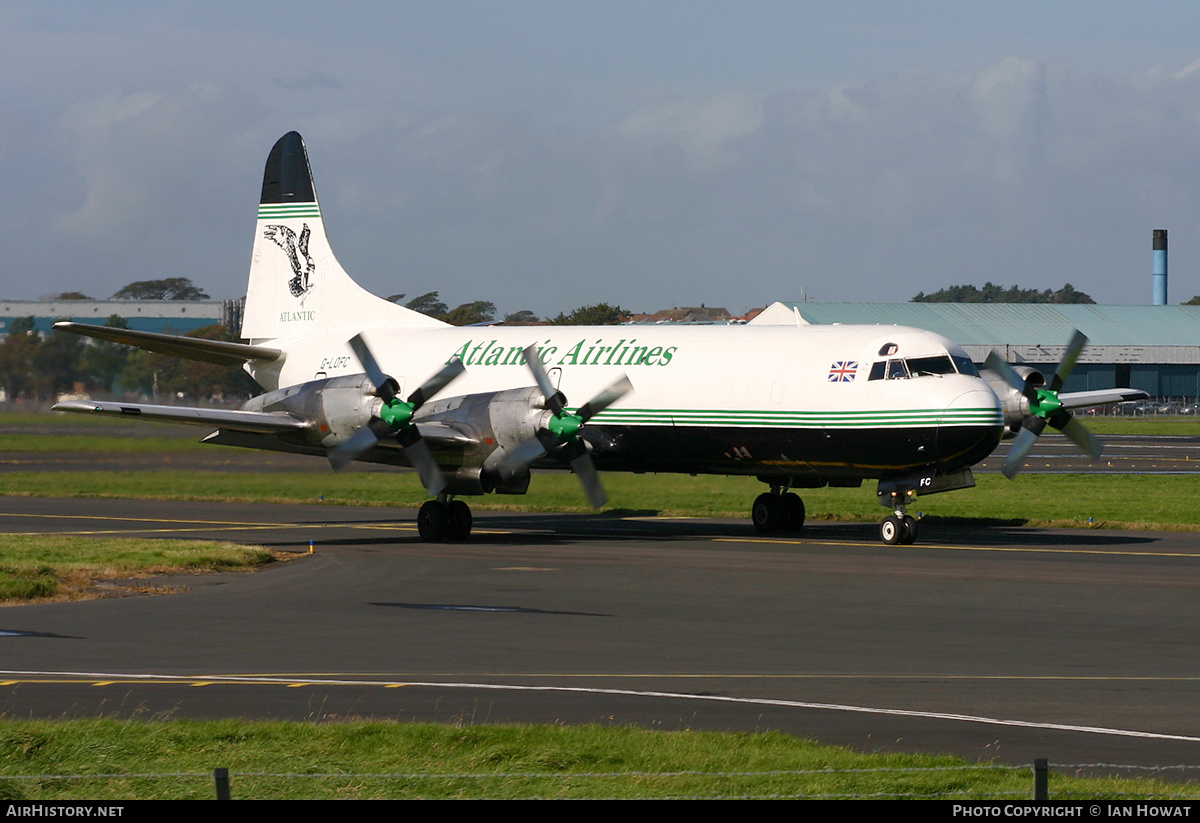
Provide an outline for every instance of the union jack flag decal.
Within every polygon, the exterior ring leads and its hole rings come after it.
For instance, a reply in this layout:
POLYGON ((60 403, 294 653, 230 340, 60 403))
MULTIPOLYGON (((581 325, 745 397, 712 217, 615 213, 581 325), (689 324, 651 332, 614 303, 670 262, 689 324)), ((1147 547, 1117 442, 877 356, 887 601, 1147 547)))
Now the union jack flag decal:
POLYGON ((858 365, 857 361, 836 361, 831 366, 828 377, 828 382, 853 382, 857 371, 858 365))

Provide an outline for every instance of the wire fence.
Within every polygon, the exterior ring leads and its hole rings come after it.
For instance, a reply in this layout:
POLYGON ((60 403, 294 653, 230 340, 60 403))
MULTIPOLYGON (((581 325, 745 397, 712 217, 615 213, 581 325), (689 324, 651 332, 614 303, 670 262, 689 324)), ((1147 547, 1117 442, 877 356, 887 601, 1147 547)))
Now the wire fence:
POLYGON ((177 792, 181 783, 195 784, 182 793, 218 799, 381 797, 441 797, 527 799, 611 799, 641 797, 663 799, 921 799, 977 802, 1011 800, 1097 799, 1151 801, 1194 801, 1200 798, 1200 791, 1182 783, 1177 791, 1133 792, 1082 793, 1070 789, 1056 797, 1053 793, 1052 774, 1147 774, 1184 773, 1200 769, 1192 765, 1144 766, 1098 763, 1062 764, 1040 759, 1022 766, 984 765, 749 771, 470 772, 299 773, 293 772, 239 772, 220 767, 212 772, 159 772, 133 773, 0 775, 0 801, 17 804, 78 795, 68 787, 83 784, 121 784, 129 795, 119 789, 113 794, 129 800, 170 795, 155 783, 170 783, 177 792), (957 772, 954 789, 921 787, 920 778, 957 772), (998 786, 996 780, 1023 774, 1028 781, 1024 787, 1010 781, 1011 788, 998 786), (810 784, 808 789, 788 791, 787 782, 810 784), (605 792, 605 783, 620 782, 621 788, 605 792), (881 778, 899 786, 870 786, 881 778), (556 791, 554 787, 570 784, 571 792, 556 791))

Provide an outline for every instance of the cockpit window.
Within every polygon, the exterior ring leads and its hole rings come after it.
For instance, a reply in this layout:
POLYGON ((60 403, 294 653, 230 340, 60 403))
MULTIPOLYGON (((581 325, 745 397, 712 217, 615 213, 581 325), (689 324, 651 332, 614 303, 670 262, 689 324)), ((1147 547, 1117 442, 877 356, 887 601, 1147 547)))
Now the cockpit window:
POLYGON ((912 376, 954 374, 955 370, 953 363, 948 355, 915 358, 907 359, 907 364, 912 376))
POLYGON ((974 364, 969 357, 958 355, 951 355, 958 372, 962 374, 976 377, 980 376, 974 364))
POLYGON ((868 380, 895 379, 904 379, 930 375, 939 375, 959 373, 978 377, 978 372, 970 359, 964 356, 946 354, 925 357, 879 361, 872 364, 868 380))

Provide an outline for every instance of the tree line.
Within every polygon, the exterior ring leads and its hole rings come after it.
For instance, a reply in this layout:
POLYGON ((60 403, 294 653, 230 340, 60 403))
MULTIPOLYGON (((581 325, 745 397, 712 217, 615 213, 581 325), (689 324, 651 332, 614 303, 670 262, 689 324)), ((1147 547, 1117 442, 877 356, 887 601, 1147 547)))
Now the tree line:
MULTIPOLYGON (((542 320, 530 310, 523 310, 508 314, 498 321, 494 303, 487 301, 474 301, 462 304, 451 310, 440 300, 438 290, 419 295, 403 305, 407 308, 457 326, 502 322, 508 324, 587 325, 612 325, 622 323, 630 317, 631 313, 623 308, 605 303, 579 307, 569 313, 560 313, 555 317, 542 320)), ((399 303, 406 295, 396 294, 386 298, 392 302, 399 303)))
POLYGON ((1049 289, 1039 291, 1034 288, 1023 289, 1015 285, 1007 289, 991 282, 986 282, 982 288, 968 284, 947 287, 927 295, 923 291, 911 298, 910 302, 949 303, 1041 303, 1064 304, 1095 304, 1094 300, 1084 292, 1076 290, 1069 282, 1056 292, 1049 289))
MULTIPOLYGON (((71 392, 121 396, 136 395, 167 399, 238 401, 262 392, 241 368, 192 361, 62 332, 35 333, 33 316, 14 319, 0 347, 0 388, 8 400, 46 401, 71 392)), ((606 304, 585 306, 543 321, 528 309, 507 315, 499 322, 493 302, 474 301, 449 309, 435 290, 410 300, 405 306, 454 325, 504 322, 512 324, 572 324, 603 325, 624 322, 631 312, 606 304)), ((118 291, 112 299, 149 300, 205 300, 209 296, 184 277, 155 281, 137 281, 118 291)), ((222 340, 238 340, 233 330, 221 324, 193 330, 188 336, 222 340)), ((67 292, 48 299, 60 301, 95 299, 81 293, 67 292)), ((125 329, 126 321, 114 313, 104 325, 125 329)), ((406 295, 392 295, 396 303, 406 295)))
MULTIPOLYGON (((57 331, 43 336, 34 332, 34 317, 24 317, 13 320, 0 347, 0 387, 10 400, 46 401, 62 395, 79 391, 100 394, 153 396, 160 399, 175 398, 226 400, 243 399, 260 392, 247 374, 239 368, 187 360, 57 331)), ((229 340, 235 339, 226 325, 213 325, 194 330, 188 335, 208 339, 229 340)), ((124 318, 113 314, 104 325, 126 328, 124 318)))

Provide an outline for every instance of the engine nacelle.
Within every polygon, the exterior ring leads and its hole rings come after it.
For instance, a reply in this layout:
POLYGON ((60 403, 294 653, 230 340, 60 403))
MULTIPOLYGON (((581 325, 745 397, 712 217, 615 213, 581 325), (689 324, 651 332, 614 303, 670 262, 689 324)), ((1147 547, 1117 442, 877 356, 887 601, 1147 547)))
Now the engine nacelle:
POLYGON ((376 390, 366 373, 322 379, 284 388, 253 398, 242 407, 246 410, 268 412, 286 412, 314 421, 315 425, 305 433, 304 442, 309 445, 333 448, 345 442, 377 415, 384 401, 376 395, 376 390))
POLYGON ((530 478, 527 471, 510 478, 502 477, 496 469, 508 452, 546 427, 552 412, 546 408, 546 398, 536 386, 523 388, 454 397, 426 404, 414 419, 419 428, 422 423, 444 424, 471 438, 476 445, 464 449, 461 466, 454 475, 447 474, 450 484, 451 493, 476 494, 493 492, 516 494, 525 493, 530 478))
MULTIPOLYGON (((1004 439, 1013 437, 1020 428, 1022 422, 1031 412, 1028 398, 1016 387, 1012 386, 999 374, 989 369, 983 369, 980 373, 1000 400, 1002 405, 1005 423, 1004 439)), ((1034 388, 1045 385, 1046 381, 1044 375, 1038 370, 1028 366, 1013 366, 1015 372, 1024 379, 1029 387, 1034 388)))
MULTIPOLYGON (((528 470, 507 478, 497 468, 508 452, 546 428, 553 412, 546 408, 546 398, 536 386, 502 391, 458 396, 425 403, 412 419, 419 431, 423 425, 439 424, 452 429, 456 442, 442 445, 439 457, 447 483, 446 492, 452 494, 525 493, 530 480, 528 470)), ((347 441, 378 415, 383 403, 366 373, 322 379, 284 388, 251 399, 242 409, 265 412, 285 412, 314 422, 310 428, 295 436, 300 444, 331 449, 347 441)))

